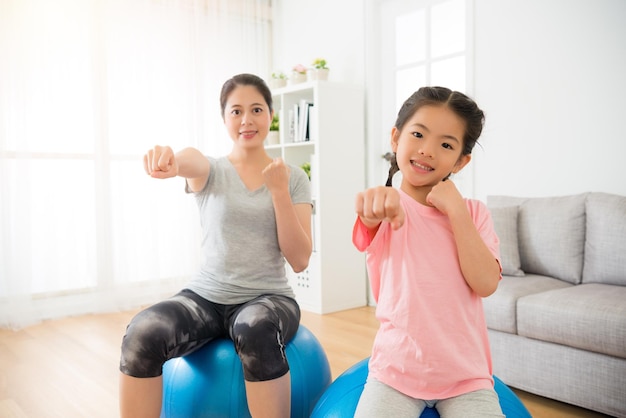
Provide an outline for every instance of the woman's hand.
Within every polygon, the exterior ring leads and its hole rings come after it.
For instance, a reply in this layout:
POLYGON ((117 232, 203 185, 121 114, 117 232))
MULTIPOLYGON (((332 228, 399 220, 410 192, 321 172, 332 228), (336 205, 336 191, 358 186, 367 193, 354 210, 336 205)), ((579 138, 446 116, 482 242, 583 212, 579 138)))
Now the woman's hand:
POLYGON ((164 179, 174 177, 178 175, 178 165, 175 154, 169 146, 156 146, 144 155, 144 168, 147 174, 154 178, 164 179))
POLYGON ((288 167, 281 158, 276 158, 263 169, 262 173, 264 180, 266 186, 271 193, 282 190, 284 191, 288 191, 289 183, 289 169, 288 167))
POLYGON ((206 185, 210 170, 210 164, 208 159, 197 149, 190 147, 184 149, 175 154, 169 146, 156 146, 144 156, 144 169, 152 178, 164 179, 179 176, 185 178, 190 190, 194 192, 200 191, 206 185))

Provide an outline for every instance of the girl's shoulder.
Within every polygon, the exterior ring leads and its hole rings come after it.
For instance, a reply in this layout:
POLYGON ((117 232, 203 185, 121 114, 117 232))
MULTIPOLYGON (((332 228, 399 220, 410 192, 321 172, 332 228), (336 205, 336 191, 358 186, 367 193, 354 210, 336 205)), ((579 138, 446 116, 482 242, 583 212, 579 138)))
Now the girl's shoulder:
POLYGON ((466 199, 468 210, 473 221, 476 226, 479 230, 486 227, 492 228, 493 222, 490 211, 486 204, 482 201, 474 199, 466 199))
POLYGON ((489 213, 489 210, 487 206, 483 201, 476 199, 464 198, 465 201, 467 206, 470 211, 470 213, 474 213, 478 214, 489 213))

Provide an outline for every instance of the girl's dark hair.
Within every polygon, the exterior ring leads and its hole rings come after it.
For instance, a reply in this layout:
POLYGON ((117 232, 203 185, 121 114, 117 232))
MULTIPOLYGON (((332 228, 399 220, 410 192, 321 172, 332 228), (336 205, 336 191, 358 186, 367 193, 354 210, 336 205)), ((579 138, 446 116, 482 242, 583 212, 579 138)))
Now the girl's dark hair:
POLYGON ((223 84, 220 96, 221 116, 224 117, 225 108, 228 98, 234 89, 239 86, 245 86, 249 85, 255 87, 263 97, 268 106, 271 114, 273 110, 273 103, 271 91, 263 79, 255 75, 245 73, 236 75, 229 79, 223 84))
MULTIPOLYGON (((416 91, 405 101, 400 109, 394 126, 400 131, 411 117, 422 107, 427 105, 442 106, 446 106, 458 116, 465 121, 465 133, 463 139, 463 144, 462 155, 470 155, 480 136, 482 131, 485 118, 484 113, 473 100, 466 95, 460 92, 451 90, 447 88, 434 86, 436 87, 423 87, 416 91)), ((395 155, 390 157, 391 165, 386 185, 391 187, 392 177, 399 170, 396 160, 395 155)))

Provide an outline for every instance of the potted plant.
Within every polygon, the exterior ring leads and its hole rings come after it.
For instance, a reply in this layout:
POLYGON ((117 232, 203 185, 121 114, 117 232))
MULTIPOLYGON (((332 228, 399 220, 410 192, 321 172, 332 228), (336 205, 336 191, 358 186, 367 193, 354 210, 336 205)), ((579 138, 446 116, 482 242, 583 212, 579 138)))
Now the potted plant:
POLYGON ((300 166, 307 175, 310 181, 311 179, 311 164, 308 162, 304 162, 306 163, 302 163, 300 166))
POLYGON ((271 74, 270 84, 269 82, 269 87, 273 89, 278 88, 285 87, 287 83, 287 76, 281 71, 276 71, 271 74))
POLYGON ((270 124, 269 131, 267 139, 267 145, 275 145, 279 143, 279 119, 278 114, 276 111, 270 124))
POLYGON ((307 78, 307 68, 301 64, 298 64, 293 67, 292 71, 292 75, 290 79, 291 84, 295 84, 303 82, 305 82, 307 78))
POLYGON ((311 79, 316 80, 327 80, 328 78, 329 70, 326 60, 322 58, 316 58, 312 64, 312 68, 310 72, 311 79))

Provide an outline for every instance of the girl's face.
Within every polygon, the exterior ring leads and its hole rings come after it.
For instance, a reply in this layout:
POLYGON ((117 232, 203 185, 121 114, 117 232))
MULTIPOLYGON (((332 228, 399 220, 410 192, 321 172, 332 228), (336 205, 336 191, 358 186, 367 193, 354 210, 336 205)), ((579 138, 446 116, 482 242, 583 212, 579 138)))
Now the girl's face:
POLYGON ((262 145, 269 132, 269 127, 273 116, 268 106, 263 97, 255 87, 251 85, 245 85, 243 86, 237 86, 231 93, 226 103, 224 111, 224 122, 230 136, 237 145, 246 147, 262 145))
POLYGON ((406 191, 416 188, 432 188, 449 175, 460 171, 472 158, 468 155, 461 155, 463 147, 463 139, 465 131, 465 122, 446 106, 427 105, 420 108, 407 122, 401 131, 393 127, 391 138, 391 146, 396 155, 397 162, 403 178, 401 188, 406 191))

